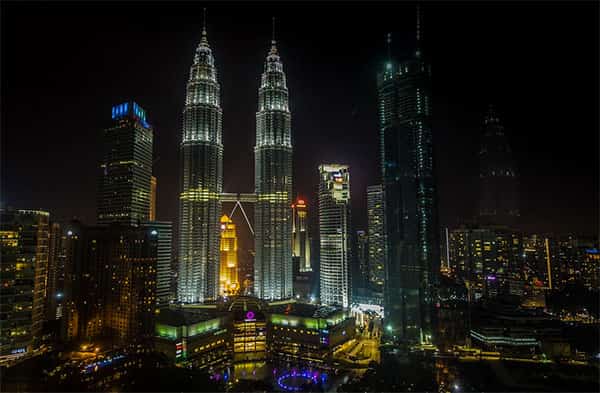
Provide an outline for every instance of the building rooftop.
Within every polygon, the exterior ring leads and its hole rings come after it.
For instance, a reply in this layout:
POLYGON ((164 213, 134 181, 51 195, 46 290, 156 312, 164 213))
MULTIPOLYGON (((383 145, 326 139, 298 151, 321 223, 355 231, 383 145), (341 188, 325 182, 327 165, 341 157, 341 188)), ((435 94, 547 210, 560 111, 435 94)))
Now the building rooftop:
POLYGON ((162 309, 158 315, 156 321, 157 323, 176 327, 183 326, 187 326, 212 319, 216 318, 219 316, 217 312, 211 310, 201 309, 200 310, 194 309, 176 309, 168 308, 166 309, 162 309))
POLYGON ((305 303, 290 302, 285 304, 270 305, 269 310, 270 313, 283 314, 307 318, 327 318, 335 314, 343 311, 343 309, 339 307, 329 306, 321 306, 305 303))

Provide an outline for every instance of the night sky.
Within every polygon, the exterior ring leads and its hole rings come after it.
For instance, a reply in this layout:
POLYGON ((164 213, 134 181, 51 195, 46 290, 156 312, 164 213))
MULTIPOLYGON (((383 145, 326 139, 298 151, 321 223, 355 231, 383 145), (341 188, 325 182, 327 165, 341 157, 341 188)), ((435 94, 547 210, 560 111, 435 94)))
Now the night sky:
MULTIPOLYGON (((398 60, 414 49, 415 10, 412 3, 253 3, 111 3, 2 3, 2 201, 11 207, 48 209, 56 220, 77 216, 90 225, 95 222, 96 180, 101 130, 110 125, 111 105, 135 99, 145 110, 156 131, 158 194, 158 219, 178 222, 179 145, 185 89, 193 54, 202 33, 202 7, 208 8, 208 37, 215 56, 222 96, 225 192, 252 192, 254 180, 253 152, 259 78, 270 43, 272 15, 277 17, 277 40, 289 86, 294 150, 294 192, 308 199, 316 215, 317 165, 325 161, 350 164, 353 219, 358 230, 366 227, 366 186, 379 182, 376 76, 386 55, 385 34, 393 32, 393 53, 398 60)), ((598 3, 487 2, 454 4, 426 2, 424 8, 425 51, 432 64, 434 137, 441 225, 453 226, 475 214, 478 198, 478 153, 483 115, 489 103, 495 103, 506 130, 520 173, 521 229, 591 235, 598 234, 598 105, 598 3)))

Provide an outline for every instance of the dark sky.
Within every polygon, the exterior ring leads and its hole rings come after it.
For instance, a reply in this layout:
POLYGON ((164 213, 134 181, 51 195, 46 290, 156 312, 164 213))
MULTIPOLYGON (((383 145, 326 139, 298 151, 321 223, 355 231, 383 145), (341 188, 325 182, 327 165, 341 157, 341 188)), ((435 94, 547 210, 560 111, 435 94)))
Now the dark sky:
MULTIPOLYGON (((2 200, 11 207, 48 209, 56 220, 76 216, 89 223, 95 223, 95 196, 99 138, 103 127, 110 125, 111 105, 134 99, 145 109, 157 132, 158 219, 177 221, 179 176, 178 148, 186 80, 202 27, 202 7, 208 7, 208 35, 216 60, 222 92, 224 146, 224 189, 229 192, 253 192, 253 152, 258 85, 271 34, 271 16, 277 16, 277 38, 289 86, 294 146, 294 188, 315 207, 318 163, 341 162, 350 164, 354 222, 359 229, 366 226, 365 187, 378 182, 378 142, 375 77, 385 56, 385 33, 393 32, 393 52, 398 59, 413 50, 415 13, 411 3, 200 3, 8 3, 2 1, 2 200)), ((441 225, 452 225, 474 214, 478 196, 478 149, 483 114, 489 102, 496 104, 513 149, 521 177, 521 225, 525 230, 598 234, 598 69, 598 3, 502 2, 424 3, 425 50, 432 63, 434 131, 441 225)))

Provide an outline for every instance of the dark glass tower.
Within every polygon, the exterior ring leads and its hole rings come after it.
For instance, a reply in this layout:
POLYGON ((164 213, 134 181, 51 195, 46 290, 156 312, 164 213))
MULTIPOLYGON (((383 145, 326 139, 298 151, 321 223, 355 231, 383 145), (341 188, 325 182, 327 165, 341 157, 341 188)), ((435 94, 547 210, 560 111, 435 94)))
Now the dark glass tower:
POLYGON ((186 101, 183 113, 183 133, 180 147, 182 160, 181 171, 179 264, 178 302, 193 303, 215 298, 218 293, 219 254, 219 220, 221 212, 220 195, 222 191, 222 159, 223 155, 222 136, 222 111, 220 105, 220 91, 213 55, 208 43, 205 29, 203 29, 201 41, 196 50, 187 85, 186 101))
POLYGON ((255 171, 255 191, 257 195, 257 201, 255 209, 255 242, 254 285, 255 296, 265 299, 279 299, 291 297, 293 290, 291 224, 292 162, 291 117, 288 105, 288 91, 282 63, 278 54, 275 40, 272 40, 272 46, 266 59, 259 89, 259 103, 256 118, 255 171))
POLYGON ((112 108, 112 118, 115 124, 104 131, 103 145, 98 188, 98 215, 97 220, 99 224, 121 223, 127 225, 137 225, 141 222, 149 220, 152 169, 153 131, 146 119, 146 112, 136 102, 126 102, 112 108))
POLYGON ((480 168, 481 196, 479 214, 482 224, 490 224, 512 226, 519 215, 517 187, 517 177, 515 163, 502 125, 493 107, 491 104, 484 119, 482 141, 480 155, 480 168))
POLYGON ((382 171, 385 194, 386 266, 384 301, 386 333, 391 337, 405 341, 429 341, 433 333, 432 312, 434 294, 439 270, 439 233, 437 221, 437 208, 433 160, 433 149, 431 123, 431 76, 429 64, 424 60, 420 47, 419 17, 417 17, 417 48, 413 56, 399 63, 388 61, 383 72, 378 76, 379 117, 382 154, 382 171))

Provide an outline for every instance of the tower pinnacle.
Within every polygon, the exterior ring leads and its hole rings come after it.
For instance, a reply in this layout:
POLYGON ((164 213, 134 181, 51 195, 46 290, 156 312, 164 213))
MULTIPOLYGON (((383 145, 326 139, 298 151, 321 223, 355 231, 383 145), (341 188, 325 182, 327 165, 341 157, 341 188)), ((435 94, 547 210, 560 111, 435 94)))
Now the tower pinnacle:
POLYGON ((272 20, 272 32, 271 49, 269 54, 272 55, 277 54, 277 50, 275 36, 275 17, 273 17, 272 20))
POLYGON ((208 46, 207 34, 206 29, 206 8, 203 8, 203 27, 202 32, 201 45, 204 46, 208 46))

